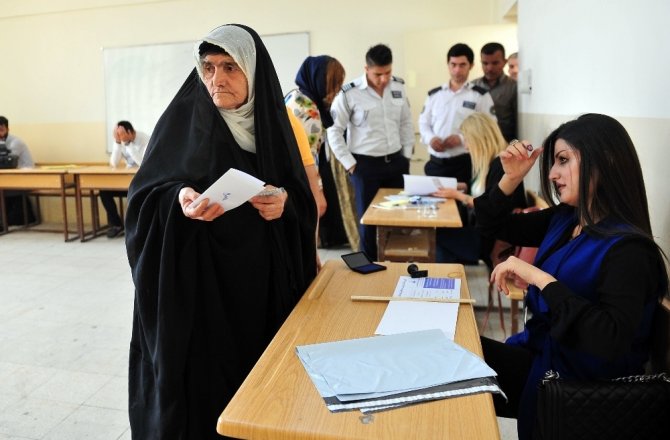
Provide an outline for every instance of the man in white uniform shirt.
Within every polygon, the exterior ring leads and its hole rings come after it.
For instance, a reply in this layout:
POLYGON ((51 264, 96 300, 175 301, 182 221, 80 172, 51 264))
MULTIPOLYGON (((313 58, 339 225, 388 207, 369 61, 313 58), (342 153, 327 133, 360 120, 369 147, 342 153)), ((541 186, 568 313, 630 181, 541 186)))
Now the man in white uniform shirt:
MULTIPOLYGON (((112 152, 110 158, 110 166, 114 168, 118 167, 123 159, 127 168, 138 167, 141 163, 149 140, 149 136, 141 132, 136 132, 131 123, 127 121, 119 121, 113 131, 114 141, 112 152)), ((127 196, 127 191, 100 191, 100 198, 107 214, 108 222, 107 238, 113 238, 119 236, 123 231, 123 221, 120 216, 114 198, 127 196)))
MULTIPOLYGON (((27 198, 27 191, 13 190, 4 191, 4 201, 8 225, 20 225, 31 224, 36 221, 32 205, 27 198), (27 211, 27 215, 24 214, 24 202, 27 211)), ((21 139, 13 135, 9 134, 9 120, 5 117, 0 115, 0 144, 5 152, 17 157, 16 162, 18 168, 33 168, 35 165, 30 152, 25 142, 21 139)), ((2 219, 0 219, 0 230, 5 230, 6 226, 2 224, 2 219)))
POLYGON ((430 159, 424 167, 425 174, 433 176, 454 177, 459 181, 469 185, 472 177, 471 161, 460 134, 460 125, 466 117, 475 112, 487 113, 495 120, 495 108, 491 95, 483 88, 468 82, 468 76, 474 64, 474 52, 467 44, 458 43, 451 47, 447 54, 447 64, 451 81, 429 91, 419 121, 421 140, 428 148, 430 159))
MULTIPOLYGON (((362 216, 380 187, 400 188, 404 187, 403 174, 409 174, 409 160, 413 152, 414 136, 411 114, 403 80, 392 76, 392 51, 386 46, 381 44, 370 48, 366 54, 365 75, 344 86, 331 105, 331 112, 334 123, 327 131, 327 138, 332 152, 348 172, 355 191, 355 202, 358 219, 362 216)), ((375 226, 359 225, 361 249, 374 259, 377 254, 375 226)))

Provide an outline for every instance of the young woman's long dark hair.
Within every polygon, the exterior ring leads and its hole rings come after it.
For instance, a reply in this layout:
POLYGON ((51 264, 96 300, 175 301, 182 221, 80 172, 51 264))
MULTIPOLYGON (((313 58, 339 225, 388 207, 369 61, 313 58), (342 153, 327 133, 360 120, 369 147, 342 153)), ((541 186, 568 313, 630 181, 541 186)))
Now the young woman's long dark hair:
POLYGON ((633 142, 623 126, 617 121, 609 116, 598 114, 584 114, 575 120, 564 123, 551 133, 545 140, 540 169, 543 195, 552 205, 559 196, 554 185, 548 177, 554 162, 554 152, 556 140, 562 139, 578 152, 580 159, 579 190, 579 200, 577 208, 577 216, 582 223, 593 231, 609 235, 613 233, 637 233, 653 240, 644 181, 640 164, 633 142), (609 219, 616 223, 628 226, 627 231, 602 230, 596 223, 604 219, 609 219))
POLYGON ((624 127, 612 117, 599 114, 585 114, 574 120, 562 124, 547 137, 543 145, 544 149, 540 161, 540 172, 543 197, 552 205, 556 205, 558 194, 556 188, 549 178, 549 174, 554 162, 554 152, 556 141, 562 139, 579 153, 580 159, 577 217, 587 231, 604 236, 623 235, 641 237, 651 242, 659 252, 659 270, 663 275, 664 295, 668 295, 668 276, 665 263, 667 257, 652 235, 645 185, 639 160, 633 142, 624 127))

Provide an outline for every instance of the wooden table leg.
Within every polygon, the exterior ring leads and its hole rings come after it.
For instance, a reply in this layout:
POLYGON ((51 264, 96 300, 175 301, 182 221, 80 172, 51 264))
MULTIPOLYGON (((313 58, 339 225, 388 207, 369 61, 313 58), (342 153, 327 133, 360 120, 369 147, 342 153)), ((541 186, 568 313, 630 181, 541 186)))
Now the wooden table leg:
POLYGON ((385 252, 386 246, 387 240, 388 242, 388 237, 391 232, 393 228, 384 226, 377 226, 376 229, 377 253, 377 261, 385 261, 386 257, 385 252))
POLYGON ((2 230, 0 233, 0 235, 5 235, 8 231, 8 224, 6 208, 4 194, 4 190, 0 189, 0 215, 2 223, 2 230))
POLYGON ((516 334, 518 331, 518 305, 519 301, 511 298, 510 305, 511 330, 512 335, 516 334))
POLYGON ((428 258, 429 262, 436 262, 436 228, 427 228, 428 241, 429 245, 428 258))
POLYGON ((76 174, 74 177, 75 181, 75 198, 77 221, 77 227, 80 241, 85 241, 85 236, 83 214, 83 204, 81 187, 80 182, 80 175, 76 174))

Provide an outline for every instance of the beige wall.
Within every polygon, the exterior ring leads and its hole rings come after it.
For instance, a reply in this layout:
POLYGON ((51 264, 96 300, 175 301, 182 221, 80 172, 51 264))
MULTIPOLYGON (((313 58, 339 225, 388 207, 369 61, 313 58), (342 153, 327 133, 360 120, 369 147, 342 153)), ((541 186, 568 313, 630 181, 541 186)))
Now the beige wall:
MULTIPOLYGON (((420 82, 423 66, 437 56, 437 83, 441 82, 445 74, 443 61, 449 39, 457 37, 452 33, 441 43, 435 44, 435 39, 448 29, 463 29, 469 39, 475 29, 487 34, 487 26, 501 23, 498 0, 415 0, 409 9, 406 1, 388 0, 383 3, 344 0, 336 3, 314 2, 305 7, 305 2, 290 0, 232 1, 226 0, 94 0, 51 0, 47 2, 31 1, 0 1, 0 39, 3 45, 3 70, 0 85, 0 113, 10 118, 10 131, 26 140, 37 162, 106 161, 105 105, 102 48, 182 41, 194 41, 219 24, 234 22, 247 24, 262 34, 309 31, 312 54, 329 54, 338 58, 344 65, 350 80, 362 73, 364 54, 368 47, 379 42, 389 44, 395 52, 394 73, 405 78, 409 72, 417 78, 415 90, 420 99, 411 105, 419 110, 426 92, 436 81, 420 82), (409 65, 420 59, 421 65, 409 65)), ((477 35, 482 42, 489 35, 477 35)))
MULTIPOLYGON (((530 71, 532 82, 532 93, 519 96, 521 135, 539 145, 546 135, 561 123, 587 112, 604 113, 617 118, 627 129, 636 147, 645 179, 652 229, 659 243, 667 254, 670 250, 670 209, 667 192, 670 187, 670 174, 667 170, 670 159, 670 90, 659 82, 659 77, 670 68, 670 58, 658 54, 666 54, 670 48, 670 30, 666 22, 670 12, 670 3, 665 0, 641 0, 635 3, 624 0, 605 1, 597 0, 518 0, 519 37, 521 77, 530 71)), ((529 186, 536 187, 538 182, 537 174, 529 180, 529 186)))
MULTIPOLYGON (((623 124, 636 146, 644 176, 652 227, 658 242, 667 254, 670 247, 670 241, 668 231, 670 231, 670 204, 667 200, 667 191, 669 182, 668 173, 668 163, 669 155, 667 142, 670 138, 670 119, 631 117, 610 114, 623 124)), ((524 138, 529 140, 536 145, 540 145, 548 134, 562 123, 573 119, 579 115, 535 114, 527 114, 520 115, 521 130, 524 138)), ((536 169, 534 174, 527 179, 526 184, 528 188, 539 191, 539 176, 536 169)))

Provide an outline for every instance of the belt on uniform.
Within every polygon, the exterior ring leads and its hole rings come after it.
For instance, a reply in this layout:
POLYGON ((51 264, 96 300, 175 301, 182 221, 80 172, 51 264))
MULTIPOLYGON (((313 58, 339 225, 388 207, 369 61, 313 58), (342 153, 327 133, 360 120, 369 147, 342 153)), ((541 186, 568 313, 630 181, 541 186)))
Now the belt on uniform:
POLYGON ((381 156, 373 156, 357 154, 352 154, 357 161, 361 159, 372 160, 376 160, 383 161, 386 163, 390 163, 392 159, 402 155, 402 150, 397 151, 397 152, 381 156))
POLYGON ((430 161, 431 161, 438 164, 443 164, 452 162, 457 159, 465 159, 465 154, 461 154, 459 155, 450 157, 442 158, 437 157, 432 155, 430 157, 430 161))

